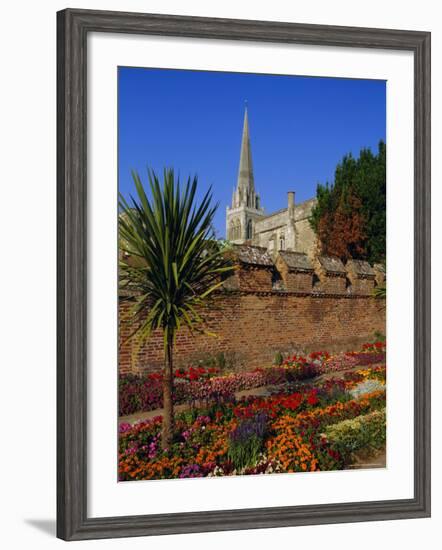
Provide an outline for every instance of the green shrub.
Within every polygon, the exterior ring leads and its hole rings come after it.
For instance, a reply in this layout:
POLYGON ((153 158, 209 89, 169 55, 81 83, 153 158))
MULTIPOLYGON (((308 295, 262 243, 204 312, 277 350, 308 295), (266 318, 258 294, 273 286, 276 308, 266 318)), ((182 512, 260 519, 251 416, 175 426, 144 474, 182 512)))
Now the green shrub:
POLYGON ((192 424, 196 419, 198 415, 199 414, 200 414, 198 410, 194 408, 190 408, 192 409, 187 409, 177 414, 177 418, 181 420, 186 424, 192 424))
POLYGON ((274 359, 273 364, 278 366, 282 364, 283 362, 283 357, 280 351, 278 351, 275 355, 274 359))
POLYGON ((362 416, 357 417, 353 419, 345 420, 337 424, 327 427, 325 434, 330 446, 340 454, 346 463, 351 462, 355 452, 362 449, 369 451, 373 451, 381 448, 385 445, 386 439, 386 410, 384 408, 362 416))

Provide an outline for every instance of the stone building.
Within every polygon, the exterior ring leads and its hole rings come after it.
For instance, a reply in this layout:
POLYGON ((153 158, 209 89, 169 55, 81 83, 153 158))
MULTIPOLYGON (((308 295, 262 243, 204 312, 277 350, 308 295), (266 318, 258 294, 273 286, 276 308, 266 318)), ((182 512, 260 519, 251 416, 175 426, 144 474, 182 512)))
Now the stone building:
POLYGON ((287 200, 287 207, 270 214, 266 214, 259 195, 255 189, 247 108, 245 112, 237 183, 236 188, 233 192, 231 206, 226 209, 226 238, 236 244, 248 244, 267 248, 270 252, 275 253, 280 250, 295 251, 312 255, 316 242, 315 234, 309 223, 312 208, 316 202, 315 197, 296 205, 294 191, 288 191, 287 200))

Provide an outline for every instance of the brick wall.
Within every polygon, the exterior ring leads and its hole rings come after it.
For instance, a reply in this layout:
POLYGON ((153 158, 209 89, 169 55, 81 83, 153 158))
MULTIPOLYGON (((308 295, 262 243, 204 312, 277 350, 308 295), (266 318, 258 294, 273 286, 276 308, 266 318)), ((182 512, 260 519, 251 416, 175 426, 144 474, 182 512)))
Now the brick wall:
POLYGON ((271 269, 258 267, 244 267, 241 269, 237 270, 233 276, 236 280, 236 284, 241 290, 250 291, 268 291, 272 285, 272 273, 271 269))
POLYGON ((319 287, 322 292, 329 294, 340 294, 346 292, 346 288, 347 280, 345 276, 337 275, 331 276, 325 276, 320 278, 320 283, 319 287))
POLYGON ((312 277, 310 273, 292 272, 287 272, 285 282, 286 287, 287 291, 294 292, 312 293, 312 277))
POLYGON ((356 278, 358 279, 351 280, 352 290, 355 293, 362 294, 366 294, 371 293, 374 287, 373 281, 371 279, 361 278, 356 278))
MULTIPOLYGON (((177 336, 175 361, 177 365, 183 365, 223 352, 229 364, 238 370, 261 366, 272 361, 276 352, 291 353, 324 349, 335 351, 355 349, 362 343, 372 338, 376 330, 385 334, 385 304, 368 295, 342 294, 303 294, 291 292, 241 290, 218 293, 204 311, 208 330, 216 333, 216 337, 198 334, 192 335, 184 328, 177 336)), ((163 343, 161 333, 153 334, 148 341, 137 349, 136 339, 126 341, 130 330, 124 319, 129 307, 128 302, 120 302, 120 372, 138 372, 154 371, 161 368, 163 359, 163 343)), ((261 277, 268 279, 267 270, 249 272, 253 278, 258 277, 257 283, 262 284, 261 277)))
POLYGON ((307 271, 305 272, 290 270, 288 266, 278 254, 275 262, 275 266, 280 275, 286 290, 290 292, 309 293, 313 292, 313 284, 312 273, 307 271))

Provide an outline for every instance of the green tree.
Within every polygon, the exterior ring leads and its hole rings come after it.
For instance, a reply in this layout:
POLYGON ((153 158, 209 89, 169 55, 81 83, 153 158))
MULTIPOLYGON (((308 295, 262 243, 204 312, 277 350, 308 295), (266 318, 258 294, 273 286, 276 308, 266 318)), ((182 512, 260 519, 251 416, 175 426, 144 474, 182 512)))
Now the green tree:
POLYGON ((184 324, 192 331, 204 331, 204 320, 199 311, 200 307, 211 293, 221 286, 221 275, 233 269, 221 246, 214 238, 212 222, 218 205, 212 206, 212 194, 210 188, 203 198, 200 204, 196 204, 197 177, 189 178, 183 191, 172 170, 165 170, 162 185, 154 171, 148 171, 151 200, 147 196, 138 173, 132 172, 138 198, 131 197, 130 205, 120 193, 119 233, 122 256, 120 263, 120 288, 127 290, 134 301, 131 318, 135 327, 132 336, 137 336, 139 344, 143 342, 157 329, 162 329, 164 341, 163 398, 162 447, 167 449, 172 441, 174 426, 173 397, 173 357, 176 334, 184 324))
POLYGON ((366 259, 372 263, 385 261, 386 247, 386 145, 381 140, 376 156, 370 149, 362 149, 358 159, 347 154, 336 168, 333 185, 317 185, 317 203, 312 212, 311 224, 317 235, 322 254, 336 255, 345 260, 349 258, 366 259))

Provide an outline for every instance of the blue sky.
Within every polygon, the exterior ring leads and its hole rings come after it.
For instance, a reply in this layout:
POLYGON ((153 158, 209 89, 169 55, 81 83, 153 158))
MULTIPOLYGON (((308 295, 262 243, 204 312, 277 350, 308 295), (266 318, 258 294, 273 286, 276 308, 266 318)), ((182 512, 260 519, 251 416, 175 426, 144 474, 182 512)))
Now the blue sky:
POLYGON ((386 81, 189 71, 120 67, 118 75, 119 189, 127 197, 135 192, 130 171, 136 169, 147 186, 147 165, 160 173, 164 167, 173 167, 182 179, 198 174, 200 197, 212 184, 214 200, 220 203, 215 220, 215 227, 220 238, 225 236, 225 208, 231 201, 232 190, 236 183, 245 103, 247 99, 255 182, 263 206, 268 213, 286 206, 288 189, 295 191, 297 202, 313 197, 318 183, 332 182, 336 165, 347 152, 357 157, 362 146, 376 151, 379 140, 386 138, 386 81))

